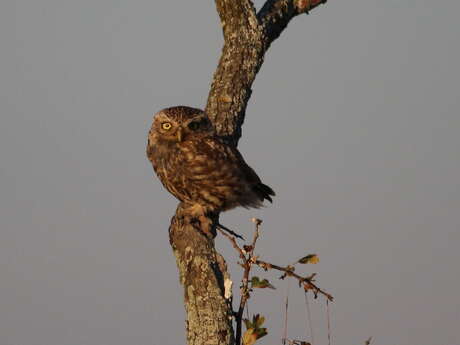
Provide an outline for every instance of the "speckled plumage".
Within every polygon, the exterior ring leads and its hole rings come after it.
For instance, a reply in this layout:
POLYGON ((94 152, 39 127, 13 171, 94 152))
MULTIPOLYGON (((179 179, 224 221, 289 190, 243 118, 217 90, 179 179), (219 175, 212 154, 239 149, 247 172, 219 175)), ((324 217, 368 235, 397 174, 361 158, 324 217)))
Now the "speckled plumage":
POLYGON ((183 106, 179 106, 164 109, 155 114, 152 126, 148 135, 147 156, 151 162, 155 171, 165 188, 177 198, 186 205, 197 209, 199 213, 219 212, 228 210, 238 206, 259 208, 265 199, 272 201, 271 196, 276 195, 271 188, 263 184, 252 168, 247 165, 239 151, 235 147, 228 145, 215 135, 210 121, 202 110, 183 106))

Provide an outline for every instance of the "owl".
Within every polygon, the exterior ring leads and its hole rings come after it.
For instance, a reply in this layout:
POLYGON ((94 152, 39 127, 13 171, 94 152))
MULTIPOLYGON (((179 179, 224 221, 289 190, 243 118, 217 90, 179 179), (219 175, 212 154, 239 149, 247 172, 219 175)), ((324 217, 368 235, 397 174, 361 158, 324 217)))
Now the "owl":
POLYGON ((216 214, 240 206, 247 208, 252 207, 256 208, 260 207, 265 199, 271 201, 275 193, 270 187, 262 183, 255 171, 246 163, 237 148, 226 143, 216 135, 211 122, 205 113, 199 109, 183 106, 177 106, 164 109, 155 114, 151 128, 148 135, 147 156, 164 187, 188 208, 199 215, 216 214))

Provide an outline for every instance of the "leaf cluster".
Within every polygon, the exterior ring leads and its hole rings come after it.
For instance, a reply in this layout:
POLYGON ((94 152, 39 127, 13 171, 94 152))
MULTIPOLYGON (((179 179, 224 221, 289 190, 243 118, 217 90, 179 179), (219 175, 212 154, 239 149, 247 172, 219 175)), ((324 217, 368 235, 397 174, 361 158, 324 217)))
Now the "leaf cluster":
POLYGON ((267 335, 267 329, 262 326, 266 318, 258 314, 253 316, 252 321, 248 319, 244 319, 244 322, 247 329, 243 336, 242 341, 243 345, 252 345, 259 339, 266 335, 267 335))

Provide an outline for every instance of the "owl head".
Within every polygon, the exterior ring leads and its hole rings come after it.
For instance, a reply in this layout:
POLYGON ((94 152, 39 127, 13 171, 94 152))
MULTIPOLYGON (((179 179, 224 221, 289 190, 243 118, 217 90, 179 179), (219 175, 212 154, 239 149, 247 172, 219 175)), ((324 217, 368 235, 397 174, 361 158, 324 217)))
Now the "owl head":
POLYGON ((180 142, 192 139, 198 136, 208 135, 213 133, 213 127, 205 112, 199 109, 185 106, 176 106, 174 107, 166 108, 155 114, 151 131, 151 135, 155 136, 157 140, 165 140, 171 142, 180 142))

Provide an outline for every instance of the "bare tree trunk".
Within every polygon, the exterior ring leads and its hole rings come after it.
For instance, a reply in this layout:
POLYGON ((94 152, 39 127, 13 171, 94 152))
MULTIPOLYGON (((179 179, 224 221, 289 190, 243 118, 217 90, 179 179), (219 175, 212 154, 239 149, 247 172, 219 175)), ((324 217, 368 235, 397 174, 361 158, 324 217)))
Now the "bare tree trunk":
MULTIPOLYGON (((214 76, 206 107, 206 111, 220 135, 233 144, 237 145, 245 115, 246 106, 251 95, 253 82, 263 62, 265 52, 286 27, 291 19, 325 2, 325 0, 268 0, 257 14, 251 0, 215 0, 218 13, 223 27, 224 45, 217 69, 214 76)), ((186 328, 188 345, 234 345, 233 312, 230 301, 225 298, 225 282, 229 277, 224 259, 215 249, 214 240, 215 232, 208 226, 216 220, 203 221, 192 217, 179 205, 170 225, 170 241, 176 260, 180 275, 180 281, 184 288, 184 300, 187 317, 186 328)))
POLYGON ((215 250, 213 236, 207 232, 207 229, 202 229, 201 224, 190 217, 179 205, 175 215, 172 219, 170 229, 170 241, 176 260, 180 275, 180 281, 184 288, 184 302, 187 315, 186 328, 188 345, 217 344, 233 344, 232 307, 225 297, 224 285, 225 279, 229 279, 224 260, 215 250))

